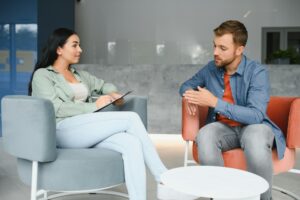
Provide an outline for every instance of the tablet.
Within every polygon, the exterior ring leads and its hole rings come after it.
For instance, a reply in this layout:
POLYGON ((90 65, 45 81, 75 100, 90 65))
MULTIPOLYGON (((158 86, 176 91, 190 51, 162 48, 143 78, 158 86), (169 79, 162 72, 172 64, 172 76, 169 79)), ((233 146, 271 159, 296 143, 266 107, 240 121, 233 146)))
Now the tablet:
POLYGON ((120 97, 111 102, 104 106, 100 108, 93 112, 97 112, 100 111, 110 105, 119 100, 123 98, 129 94, 133 92, 131 91, 129 91, 127 92, 120 97))

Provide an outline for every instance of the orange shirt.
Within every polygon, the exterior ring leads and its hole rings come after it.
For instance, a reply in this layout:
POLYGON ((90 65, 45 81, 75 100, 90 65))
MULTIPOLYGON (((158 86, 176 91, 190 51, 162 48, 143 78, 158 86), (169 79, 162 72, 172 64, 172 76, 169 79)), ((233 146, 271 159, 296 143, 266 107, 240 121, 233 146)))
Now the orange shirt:
MULTIPOLYGON (((231 104, 234 104, 234 100, 232 94, 230 83, 230 75, 224 73, 224 84, 225 88, 224 89, 223 100, 231 104)), ((218 114, 217 117, 217 121, 228 124, 228 125, 233 127, 234 126, 238 126, 242 125, 238 122, 231 120, 224 116, 220 114, 218 114)))

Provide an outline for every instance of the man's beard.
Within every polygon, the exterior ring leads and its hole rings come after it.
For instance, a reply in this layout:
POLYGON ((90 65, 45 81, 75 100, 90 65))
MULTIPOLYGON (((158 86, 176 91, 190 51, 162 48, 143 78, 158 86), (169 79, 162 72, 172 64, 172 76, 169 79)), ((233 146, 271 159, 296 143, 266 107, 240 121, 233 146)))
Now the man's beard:
POLYGON ((215 64, 217 67, 223 67, 231 64, 235 59, 235 57, 234 57, 230 59, 225 60, 221 60, 216 57, 214 58, 215 64))

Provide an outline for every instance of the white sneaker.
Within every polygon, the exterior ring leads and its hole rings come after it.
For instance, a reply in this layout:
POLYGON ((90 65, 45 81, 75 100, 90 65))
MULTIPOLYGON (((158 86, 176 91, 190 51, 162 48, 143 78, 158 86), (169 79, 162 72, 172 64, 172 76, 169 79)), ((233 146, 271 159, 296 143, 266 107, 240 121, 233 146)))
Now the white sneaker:
POLYGON ((160 200, 193 200, 198 198, 198 197, 191 195, 186 194, 175 190, 168 187, 168 186, 161 184, 157 184, 157 198, 160 200))

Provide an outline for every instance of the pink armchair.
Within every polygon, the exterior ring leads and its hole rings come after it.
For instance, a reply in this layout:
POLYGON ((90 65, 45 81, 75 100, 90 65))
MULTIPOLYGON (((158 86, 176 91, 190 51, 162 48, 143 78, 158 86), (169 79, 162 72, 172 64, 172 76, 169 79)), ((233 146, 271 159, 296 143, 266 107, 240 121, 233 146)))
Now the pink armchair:
MULTIPOLYGON (((274 174, 277 174, 288 171, 300 174, 300 170, 293 169, 295 164, 296 154, 296 148, 300 148, 300 98, 296 97, 285 97, 273 96, 270 100, 267 110, 267 114, 274 123, 278 125, 285 135, 287 144, 284 158, 280 160, 278 159, 276 149, 273 150, 273 162, 274 174)), ((195 144, 194 140, 200 128, 205 124, 208 108, 199 106, 195 116, 188 115, 186 107, 187 103, 183 98, 182 103, 182 137, 186 142, 186 146, 184 160, 184 166, 185 166, 192 161, 188 159, 189 141, 193 141, 193 148, 192 146, 194 160, 199 163, 198 158, 197 147, 195 144)), ((242 149, 235 149, 229 151, 223 152, 223 156, 225 167, 229 167, 247 170, 246 161, 242 149)), ((274 186, 273 185, 273 189, 283 192, 292 197, 296 199, 300 199, 296 195, 290 192, 274 186)))

